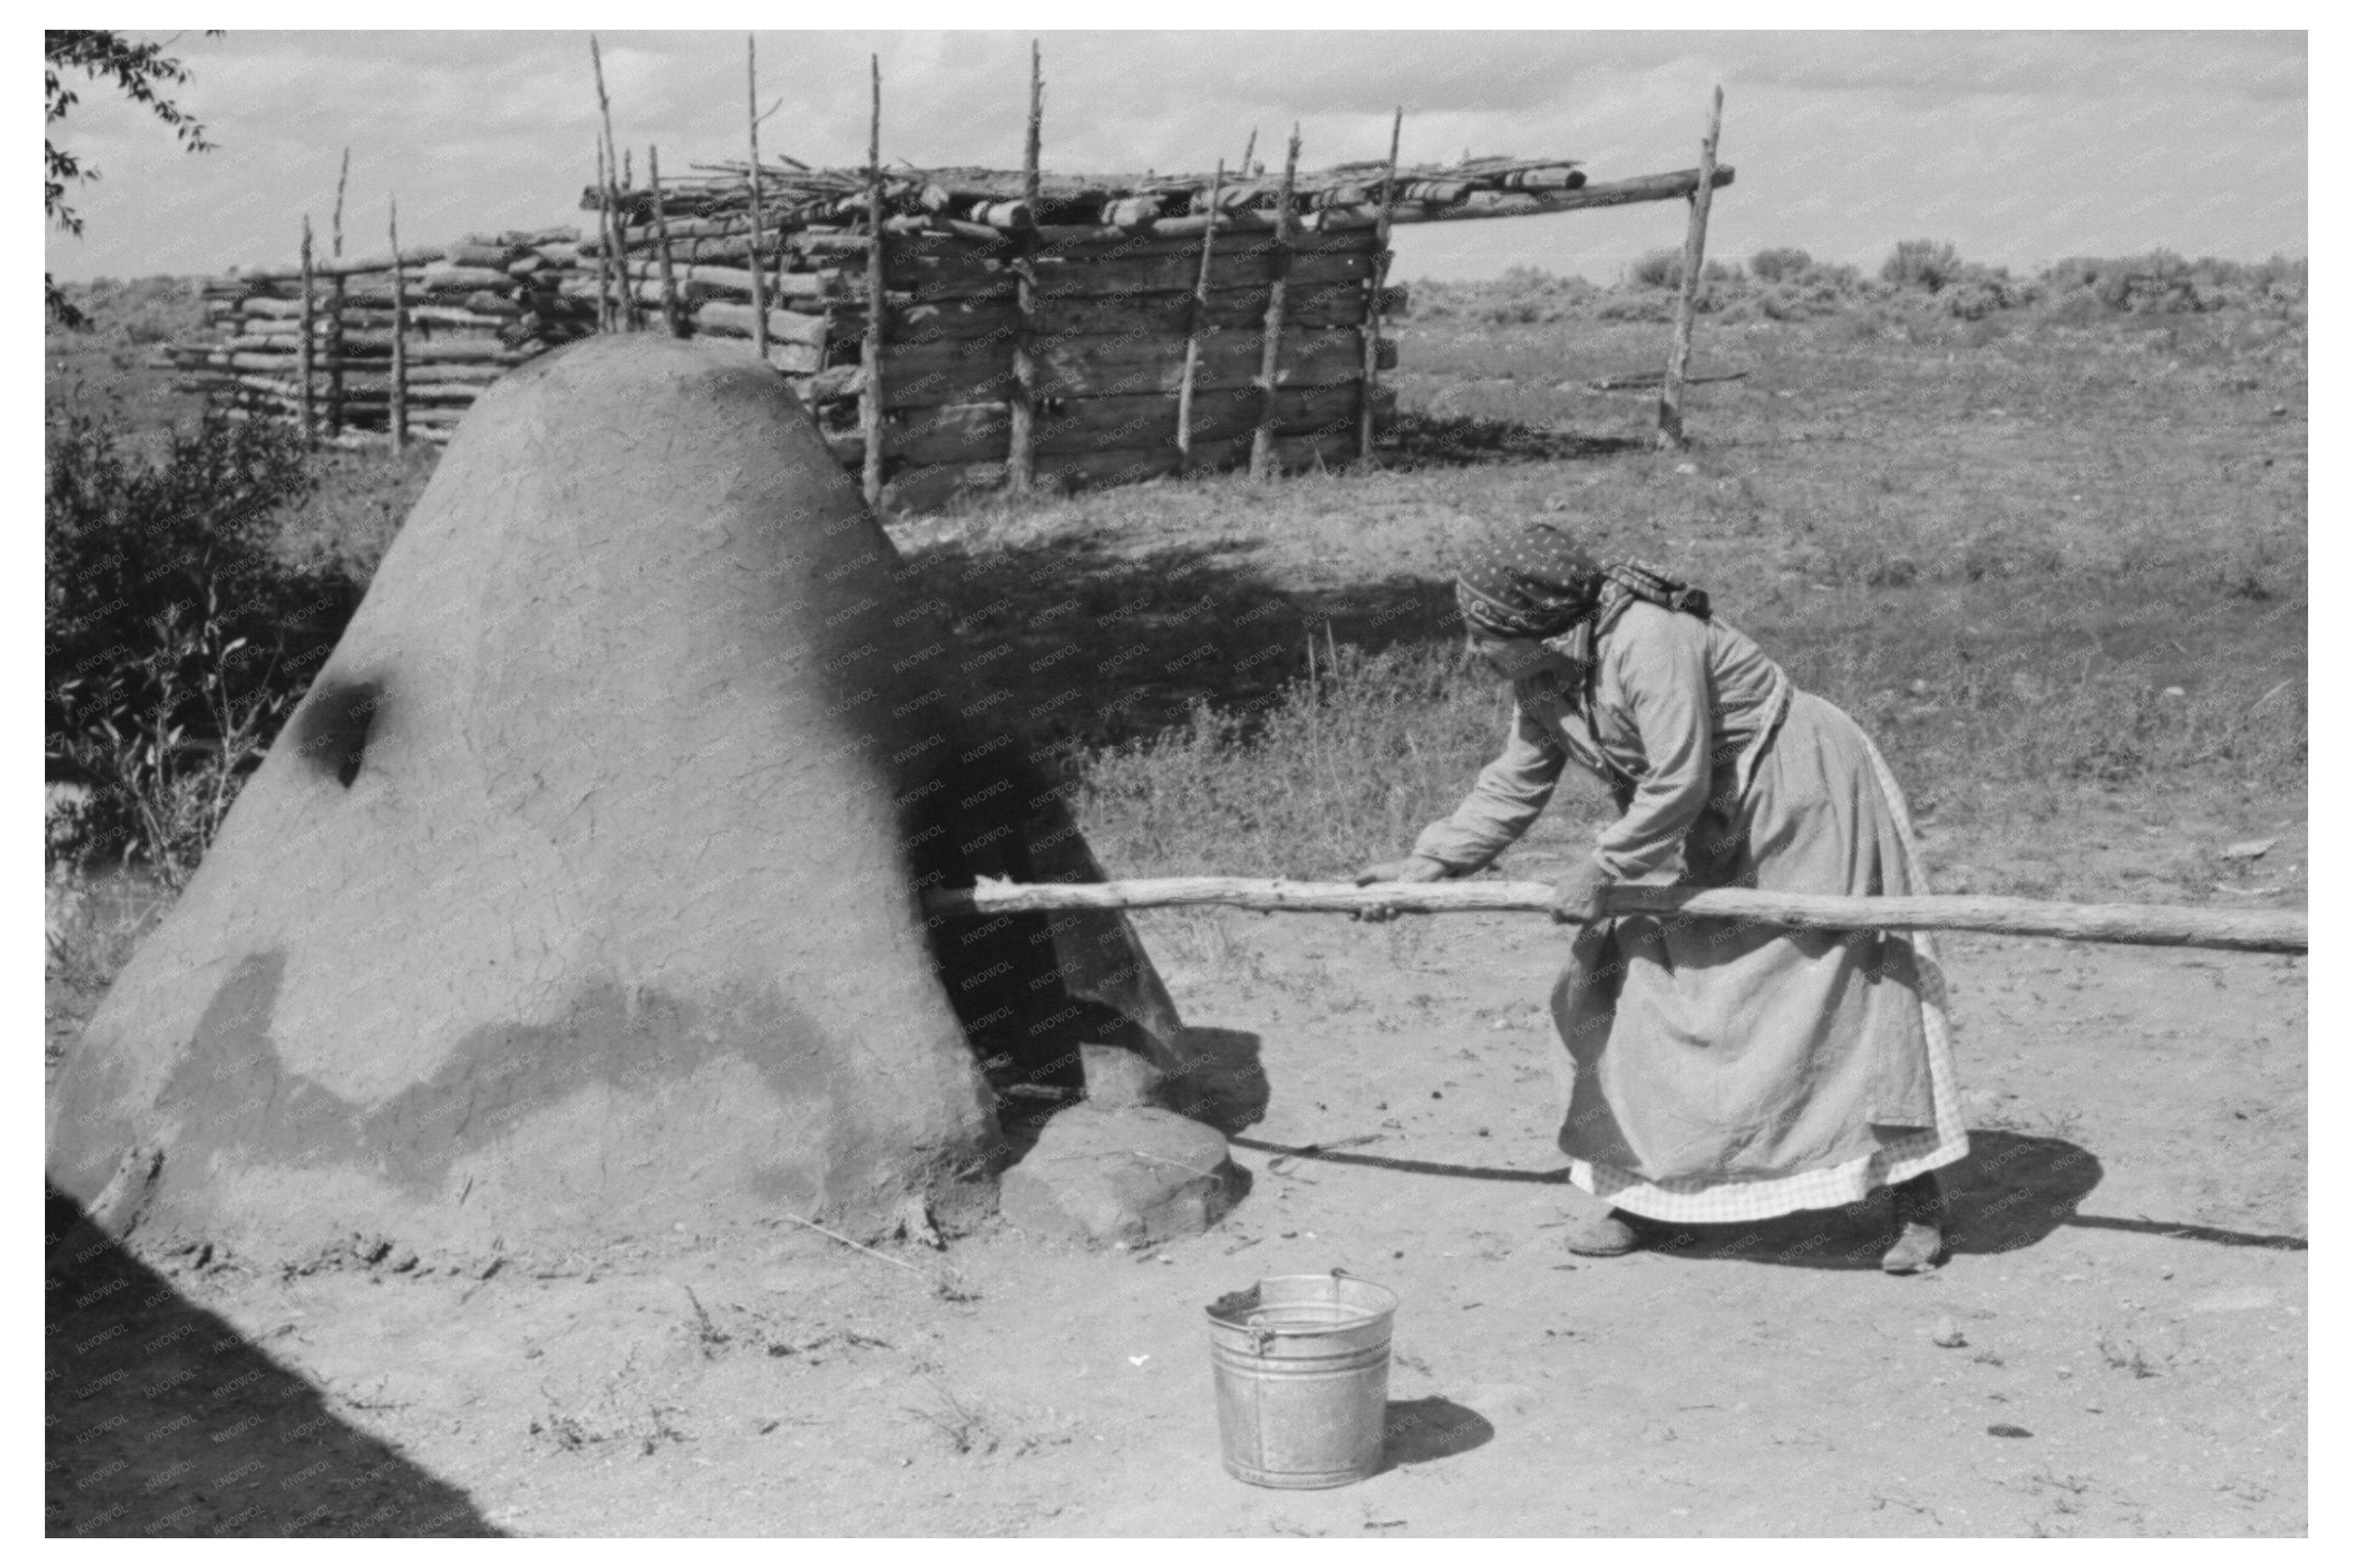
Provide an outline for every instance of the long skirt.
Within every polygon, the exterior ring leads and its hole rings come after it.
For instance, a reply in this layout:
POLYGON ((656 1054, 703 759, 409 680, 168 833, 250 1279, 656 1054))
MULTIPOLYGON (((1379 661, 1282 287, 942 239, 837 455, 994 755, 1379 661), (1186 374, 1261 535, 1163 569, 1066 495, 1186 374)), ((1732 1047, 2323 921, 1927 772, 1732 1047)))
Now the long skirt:
MULTIPOLYGON (((1582 931, 1553 994, 1553 1015, 1567 1053, 1568 1108, 1558 1139, 1576 1184, 1631 1213, 1672 1223, 1734 1223, 1845 1204, 1967 1155, 1941 966, 1924 933, 1791 931, 1722 920, 1637 916, 1594 923, 1582 931)), ((1718 768, 1724 785, 1686 839, 1682 885, 1846 895, 1900 895, 1927 891, 1902 792, 1865 732, 1834 704, 1799 692, 1741 790, 1733 767, 1718 768)))

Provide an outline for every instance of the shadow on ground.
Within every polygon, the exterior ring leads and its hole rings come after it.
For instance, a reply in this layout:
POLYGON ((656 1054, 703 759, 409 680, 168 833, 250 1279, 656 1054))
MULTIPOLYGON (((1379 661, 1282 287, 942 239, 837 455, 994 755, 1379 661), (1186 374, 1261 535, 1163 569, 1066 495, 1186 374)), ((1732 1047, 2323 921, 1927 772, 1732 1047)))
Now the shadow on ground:
POLYGON ((1271 1092, 1261 1061, 1261 1037, 1253 1032, 1188 1026, 1182 1046, 1187 1068, 1180 1082, 1173 1086, 1175 1109, 1223 1132, 1233 1142, 1254 1147, 1252 1141, 1234 1136, 1263 1118, 1271 1092))
POLYGON ((981 547, 950 543, 906 550, 913 594, 944 612, 961 674, 987 695, 971 715, 1041 747, 1110 745, 1153 734, 1184 721, 1197 703, 1247 715, 1266 707, 1284 685, 1309 673, 1309 638, 1314 637, 1319 658, 1335 641, 1370 654, 1397 646, 1455 640, 1459 621, 1450 582, 1401 575, 1352 586, 1297 590, 1276 587, 1250 558, 1260 545, 1238 541, 1122 552, 1108 535, 981 547))
POLYGON ((1396 471, 1522 461, 1574 460, 1648 449, 1648 443, 1632 437, 1584 436, 1507 419, 1408 411, 1399 413, 1391 433, 1376 448, 1381 467, 1396 471))
POLYGON ((498 1535, 466 1494, 339 1417, 313 1387, 216 1316, 190 1302, 166 1279, 93 1229, 70 1196, 47 1191, 46 1436, 46 1531, 52 1536, 396 1537, 498 1535))
MULTIPOLYGON (((2034 1246, 2062 1226, 2121 1230, 2224 1246, 2307 1251, 2308 1240, 2299 1236, 2242 1232, 2195 1224, 2079 1215, 2075 1208, 2096 1187, 2104 1173, 2097 1156, 2066 1140, 1977 1129, 1968 1158, 1942 1173, 1947 1201, 1947 1237, 1953 1254, 1991 1254, 2034 1246)), ((1655 1226, 1647 1248, 1677 1257, 1703 1259, 1725 1258, 1811 1268, 1873 1269, 1894 1234, 1891 1200, 1883 1190, 1844 1208, 1806 1211, 1741 1226, 1655 1226)), ((1469 1181, 1567 1186, 1567 1171, 1466 1165, 1328 1150, 1317 1144, 1291 1145, 1237 1136, 1232 1143, 1281 1160, 1313 1161, 1469 1181)))
POLYGON ((1494 1426, 1475 1411, 1439 1395, 1407 1401, 1388 1401, 1384 1420, 1385 1442, 1381 1470, 1451 1457, 1480 1447, 1494 1437, 1494 1426))
MULTIPOLYGON (((1953 1255, 2010 1252, 2039 1243, 2067 1220, 2104 1175, 2099 1161, 2090 1152, 2064 1140, 1992 1131, 1975 1131, 1968 1157, 1940 1173, 1947 1197, 1946 1234, 1953 1255)), ((1797 1267, 1873 1270, 1896 1234, 1891 1196, 1883 1189, 1855 1204, 1834 1209, 1804 1211, 1751 1224, 1660 1226, 1647 1247, 1670 1256, 1698 1259, 1727 1258, 1797 1267)))

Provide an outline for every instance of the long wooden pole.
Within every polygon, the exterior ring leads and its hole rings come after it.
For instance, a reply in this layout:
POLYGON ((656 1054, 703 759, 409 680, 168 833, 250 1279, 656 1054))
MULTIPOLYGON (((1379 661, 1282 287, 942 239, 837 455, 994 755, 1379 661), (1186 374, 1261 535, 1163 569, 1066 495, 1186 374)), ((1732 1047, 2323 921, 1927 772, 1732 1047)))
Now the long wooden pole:
POLYGON ((388 427, 393 452, 404 452, 406 440, 406 366, 405 280, 397 237, 396 195, 391 199, 388 221, 389 239, 392 254, 391 279, 392 315, 391 362, 388 392, 388 427))
POLYGON ((1697 182, 1693 193, 1672 343, 1659 403, 1657 445, 1663 449, 1679 448, 1685 444, 1683 413, 1683 397, 1704 252, 1704 238, 1715 179, 1723 98, 1720 85, 1714 89, 1711 111, 1703 145, 1697 182))
POLYGON ((348 145, 343 150, 331 229, 332 256, 339 261, 343 255, 343 227, 342 223, 350 163, 350 150, 348 145))
POLYGON ((750 234, 747 265, 750 275, 750 295, 754 313, 753 336, 755 353, 765 364, 768 359, 768 339, 765 287, 761 258, 762 220, 760 201, 756 57, 754 36, 747 32, 747 113, 749 162, 747 174, 750 234))
POLYGON ((1196 287, 1188 310, 1186 355, 1179 389, 1176 435, 1180 468, 1190 469, 1192 447, 1192 410, 1202 333, 1208 323, 1208 294, 1219 200, 1222 192, 1223 158, 1216 165, 1208 212, 1209 221, 1203 228, 1202 247, 1196 287))
MULTIPOLYGON (((330 434, 340 437, 344 431, 345 379, 343 365, 343 322, 346 292, 345 277, 338 268, 329 279, 328 318, 324 327, 329 360, 327 399, 327 419, 330 434)), ((349 146, 343 150, 331 226, 332 259, 339 264, 343 257, 343 219, 350 163, 349 146)))
POLYGON ((870 56, 871 85, 870 154, 868 174, 867 315, 861 347, 863 385, 860 405, 860 424, 863 439, 862 491, 869 508, 880 509, 882 481, 882 340, 885 312, 882 181, 880 160, 881 88, 878 55, 870 56))
MULTIPOLYGON (((1705 918, 1805 930, 1950 930, 2122 943, 2295 952, 2307 951, 2307 917, 2295 911, 2220 910, 2179 906, 2098 905, 2001 898, 1930 895, 1876 898, 1628 885, 1606 889, 1606 914, 1705 918)), ((927 913, 949 917, 1064 910, 1217 905, 1271 912, 1548 912, 1556 895, 1549 883, 1486 881, 1356 885, 1235 878, 1202 877, 1094 883, 1030 884, 988 881, 969 889, 931 889, 923 896, 927 913)))
MULTIPOLYGON (((666 328, 673 337, 688 337, 689 326, 681 306, 663 202, 659 164, 658 144, 649 144, 649 174, 666 328)), ((757 261, 754 257, 752 267, 756 275, 757 261)))
MULTIPOLYGON (((634 331, 641 324, 634 288, 627 271, 623 228, 619 215, 619 186, 609 186, 607 206, 607 243, 613 247, 616 264, 620 276, 620 323, 634 331)), ((601 50, 596 33, 590 35, 594 72, 606 145, 606 170, 608 180, 620 177, 619 154, 614 134, 607 91, 601 66, 601 50)))
POLYGON ((1391 144, 1381 186, 1373 268, 1367 296, 1358 426, 1358 459, 1368 464, 1374 459, 1375 422, 1378 381, 1378 349, 1382 321, 1381 306, 1388 262, 1393 194, 1401 132, 1402 108, 1399 104, 1394 112, 1391 144))
POLYGON ((611 280, 617 272, 626 277, 619 257, 613 255, 604 142, 600 135, 596 142, 597 237, 596 256, 597 300, 597 331, 609 333, 617 328, 611 280))
POLYGON ((343 363, 343 321, 346 299, 345 277, 338 275, 330 278, 323 333, 327 355, 327 426, 331 434, 339 436, 344 431, 346 390, 343 363))
POLYGON ((1030 341, 1037 307, 1035 268, 1037 247, 1035 218, 1039 192, 1042 114, 1042 68, 1039 43, 1033 38, 1029 101, 1024 148, 1023 200, 1033 219, 1019 237, 1019 256, 1017 265, 1017 330, 1013 347, 1011 395, 1009 399, 1007 482, 1008 492, 1020 496, 1030 490, 1033 476, 1037 372, 1030 341))
POLYGON ((1273 426, 1277 404, 1278 376, 1288 277, 1291 260, 1292 208, 1301 142, 1298 126, 1295 122, 1288 147, 1272 239, 1272 270, 1263 329, 1261 374, 1257 381, 1261 398, 1250 457, 1250 473, 1253 479, 1271 479, 1275 470, 1273 426))
POLYGON ((314 347, 313 343, 314 314, 311 227, 307 213, 302 219, 301 245, 301 280, 299 351, 300 415, 304 442, 309 444, 315 437, 313 393, 314 347))
POLYGON ((631 183, 620 174, 621 154, 608 140, 607 146, 607 175, 615 180, 606 200, 606 219, 609 232, 609 242, 615 260, 617 326, 621 330, 632 331, 643 330, 643 313, 637 293, 637 282, 630 269, 626 222, 622 206, 622 194, 631 183))

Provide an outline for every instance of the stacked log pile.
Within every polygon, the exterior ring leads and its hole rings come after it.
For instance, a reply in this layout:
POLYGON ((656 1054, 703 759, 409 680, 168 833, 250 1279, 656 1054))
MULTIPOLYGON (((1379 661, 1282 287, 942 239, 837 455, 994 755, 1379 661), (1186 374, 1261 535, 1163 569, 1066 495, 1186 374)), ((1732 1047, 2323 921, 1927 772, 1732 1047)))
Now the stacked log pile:
MULTIPOLYGON (((596 331, 602 318, 754 345, 756 267, 769 362, 793 384, 845 465, 863 467, 867 427, 881 429, 883 503, 919 510, 957 492, 1004 485, 1011 466, 1017 350, 1027 378, 1027 470, 1039 485, 1083 486, 1244 464, 1261 422, 1269 424, 1275 467, 1293 470, 1361 457, 1394 406, 1377 377, 1396 357, 1372 324, 1403 309, 1402 291, 1386 286, 1382 163, 1294 173, 1287 212, 1281 184, 1254 170, 1239 178, 1037 176, 1033 199, 1021 174, 973 169, 884 171, 877 237, 868 174, 762 161, 756 249, 748 165, 708 164, 653 190, 586 191, 592 229, 504 234, 402 252, 407 420, 417 435, 445 437, 482 387, 529 356, 596 331), (880 237, 882 353, 872 387, 860 362, 874 297, 867 258, 880 237), (1180 404, 1191 438, 1179 448, 1180 404)), ((392 258, 315 265, 306 312, 301 268, 267 268, 221 280, 206 290, 220 342, 167 351, 185 385, 247 416, 301 417, 301 345, 309 321, 312 405, 332 429, 384 429, 390 398, 392 258)), ((1395 171, 1386 218, 1392 224, 1500 216, 1691 195, 1697 171, 1591 184, 1571 160, 1493 160, 1395 171)))
POLYGON ((204 289, 207 320, 221 336, 208 343, 165 347, 162 361, 181 373, 176 384, 241 417, 301 418, 303 406, 302 343, 308 323, 311 406, 329 433, 388 429, 396 331, 403 335, 406 422, 413 435, 445 440, 480 390, 532 355, 593 331, 596 321, 593 272, 586 290, 580 289, 582 251, 576 229, 474 236, 454 245, 404 248, 400 254, 399 319, 396 321, 392 255, 321 261, 312 266, 308 312, 301 267, 258 269, 211 281, 204 289))
MULTIPOLYGON (((1041 239, 1028 257, 1034 281, 1026 318, 1017 294, 1021 249, 1014 238, 886 231, 881 403, 886 500, 917 507, 960 489, 996 488, 1007 477, 1017 340, 1027 342, 1035 405, 1029 444, 1036 483, 1066 486, 1122 482, 1173 472, 1181 466, 1176 437, 1188 331, 1198 331, 1201 347, 1193 369, 1193 465, 1211 468, 1244 459, 1259 412, 1260 363, 1275 252, 1263 235, 1221 235, 1204 309, 1194 300, 1199 239, 1124 236, 1041 239)), ((1376 258, 1369 228, 1316 237, 1287 256, 1293 294, 1275 376, 1282 463, 1295 468, 1356 457, 1355 420, 1363 374, 1362 325, 1376 258)), ((855 297, 834 300, 825 318, 824 362, 803 390, 837 454, 852 468, 864 460, 859 406, 870 394, 857 360, 870 305, 855 297)))

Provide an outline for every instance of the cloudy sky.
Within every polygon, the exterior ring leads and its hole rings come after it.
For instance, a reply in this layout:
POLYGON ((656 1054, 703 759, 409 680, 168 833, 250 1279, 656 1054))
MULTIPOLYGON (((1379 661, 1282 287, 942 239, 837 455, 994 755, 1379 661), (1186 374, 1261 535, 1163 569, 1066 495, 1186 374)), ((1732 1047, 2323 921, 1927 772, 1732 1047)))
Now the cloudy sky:
MULTIPOLYGON (((1403 103, 1407 162, 1498 153, 1578 157, 1599 180, 1692 165, 1709 87, 1725 89, 1722 155, 1739 177, 1715 206, 1710 253, 1738 258, 1768 244, 1873 266, 1902 237, 1949 238, 1971 259, 2028 267, 2065 256, 2171 249, 2245 258, 2306 252, 2306 43, 2299 33, 1044 32, 1047 167, 1065 171, 1200 169, 1240 155, 1253 126, 1265 159, 1296 119, 1308 167, 1385 153, 1390 107, 1403 103)), ((349 243, 375 249, 392 194, 410 244, 485 230, 577 221, 576 195, 593 178, 595 106, 586 32, 231 33, 177 35, 173 49, 195 74, 177 96, 204 121, 218 150, 190 157, 146 116, 94 88, 53 132, 102 173, 73 198, 88 221, 85 237, 49 237, 47 264, 63 279, 200 272, 292 258, 305 211, 325 234, 341 150, 350 147, 349 243)), ((765 149, 826 164, 863 162, 869 53, 882 62, 885 160, 1018 166, 1030 31, 760 33, 765 149)), ((741 152, 744 133, 742 32, 606 32, 601 35, 619 138, 660 145, 667 173, 741 152)), ((1680 240, 1681 207, 1650 205, 1504 222, 1422 226, 1399 231, 1400 276, 1469 278, 1526 264, 1606 280, 1643 250, 1680 240)))

